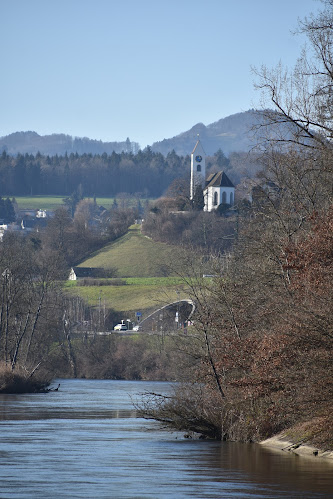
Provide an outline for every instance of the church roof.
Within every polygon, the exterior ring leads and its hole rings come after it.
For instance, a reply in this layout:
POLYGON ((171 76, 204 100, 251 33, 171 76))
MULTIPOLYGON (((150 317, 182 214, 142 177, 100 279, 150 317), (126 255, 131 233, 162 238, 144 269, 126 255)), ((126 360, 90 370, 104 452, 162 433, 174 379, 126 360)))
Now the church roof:
POLYGON ((221 171, 214 174, 209 175, 206 181, 206 183, 205 188, 210 187, 230 187, 234 188, 234 185, 223 171, 221 171))

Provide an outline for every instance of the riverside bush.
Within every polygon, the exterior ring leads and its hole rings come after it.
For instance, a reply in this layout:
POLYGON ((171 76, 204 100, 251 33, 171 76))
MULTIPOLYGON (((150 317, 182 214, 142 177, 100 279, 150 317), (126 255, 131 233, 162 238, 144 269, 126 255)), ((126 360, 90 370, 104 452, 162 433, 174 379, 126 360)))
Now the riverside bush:
POLYGON ((23 393, 33 393, 46 391, 51 381, 50 375, 43 373, 36 374, 32 377, 25 371, 18 369, 13 370, 3 362, 0 366, 0 393, 14 394, 23 393))

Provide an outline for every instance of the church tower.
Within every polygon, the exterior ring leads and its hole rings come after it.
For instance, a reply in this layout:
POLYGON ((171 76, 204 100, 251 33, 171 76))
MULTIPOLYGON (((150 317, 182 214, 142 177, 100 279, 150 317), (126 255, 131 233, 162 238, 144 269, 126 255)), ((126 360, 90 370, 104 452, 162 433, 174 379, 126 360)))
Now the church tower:
POLYGON ((205 185, 206 171, 206 167, 205 163, 206 155, 202 146, 198 138, 198 140, 191 154, 191 171, 190 194, 190 199, 192 200, 194 196, 196 189, 199 184, 203 189, 205 185))

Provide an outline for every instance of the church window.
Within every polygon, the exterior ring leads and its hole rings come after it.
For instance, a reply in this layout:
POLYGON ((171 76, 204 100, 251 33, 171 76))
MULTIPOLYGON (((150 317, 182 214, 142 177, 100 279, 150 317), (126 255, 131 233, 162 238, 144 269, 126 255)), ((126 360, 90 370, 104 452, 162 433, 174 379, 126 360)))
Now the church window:
POLYGON ((201 172, 201 165, 199 164, 197 164, 197 172, 201 172))
POLYGON ((226 192, 223 192, 222 195, 222 204, 226 204, 227 202, 227 197, 226 192))
POLYGON ((230 196, 230 205, 233 205, 233 194, 231 191, 230 196))
POLYGON ((214 206, 217 206, 218 204, 218 193, 216 192, 214 192, 214 206))

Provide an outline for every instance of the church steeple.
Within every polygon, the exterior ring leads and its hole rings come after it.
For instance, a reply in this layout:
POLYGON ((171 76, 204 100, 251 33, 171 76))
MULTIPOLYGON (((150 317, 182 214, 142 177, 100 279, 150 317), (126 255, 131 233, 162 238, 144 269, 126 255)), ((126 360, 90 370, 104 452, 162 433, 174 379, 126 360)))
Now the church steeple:
POLYGON ((198 137, 197 142, 191 154, 191 172, 190 195, 190 199, 192 200, 194 196, 196 189, 199 184, 203 189, 205 185, 206 171, 206 167, 205 163, 206 155, 198 137))
POLYGON ((201 186, 203 190, 204 200, 204 211, 210 212, 216 210, 221 205, 227 205, 232 206, 235 202, 235 188, 233 184, 223 171, 218 172, 211 174, 206 180, 206 155, 198 137, 198 139, 194 148, 191 154, 191 170, 190 193, 190 199, 193 200, 198 186, 201 186))

